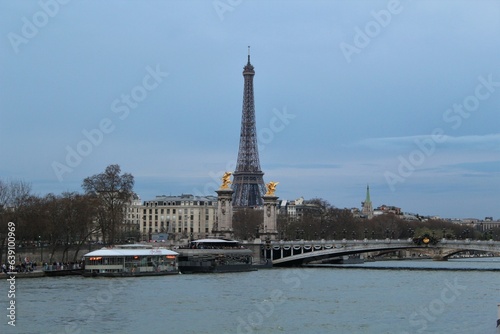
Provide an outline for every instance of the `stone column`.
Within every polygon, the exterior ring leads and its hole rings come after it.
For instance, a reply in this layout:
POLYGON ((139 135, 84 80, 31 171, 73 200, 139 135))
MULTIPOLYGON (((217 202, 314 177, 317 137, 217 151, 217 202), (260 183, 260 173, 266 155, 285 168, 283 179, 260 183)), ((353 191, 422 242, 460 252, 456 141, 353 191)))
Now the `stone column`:
POLYGON ((277 213, 276 213, 278 202, 278 197, 273 195, 263 195, 264 205, 263 210, 264 214, 263 225, 260 234, 265 236, 266 239, 273 240, 277 238, 278 231, 277 230, 277 213))
POLYGON ((213 231, 214 235, 218 237, 228 238, 229 239, 233 238, 233 232, 232 223, 233 213, 232 196, 234 191, 231 189, 220 189, 215 192, 218 194, 218 202, 216 220, 216 225, 213 231))

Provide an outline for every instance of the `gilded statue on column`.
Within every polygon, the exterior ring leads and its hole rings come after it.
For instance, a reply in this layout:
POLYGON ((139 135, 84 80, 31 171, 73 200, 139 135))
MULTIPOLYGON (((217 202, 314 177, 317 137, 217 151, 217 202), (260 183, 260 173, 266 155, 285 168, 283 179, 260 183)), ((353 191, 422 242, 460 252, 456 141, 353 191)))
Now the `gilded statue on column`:
POLYGON ((230 177, 233 174, 230 172, 225 172, 223 176, 222 177, 222 184, 220 188, 221 189, 229 189, 229 184, 231 184, 230 177))
POLYGON ((276 186, 280 183, 278 182, 274 182, 272 181, 266 184, 267 189, 266 196, 274 196, 276 188, 276 186))

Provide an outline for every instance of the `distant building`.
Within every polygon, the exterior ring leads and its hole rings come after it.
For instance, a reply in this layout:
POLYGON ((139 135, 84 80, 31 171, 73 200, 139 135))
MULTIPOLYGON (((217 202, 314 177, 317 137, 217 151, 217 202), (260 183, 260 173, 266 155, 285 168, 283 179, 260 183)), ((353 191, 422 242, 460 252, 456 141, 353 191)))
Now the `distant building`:
POLYGON ((372 204, 370 197, 369 185, 367 185, 366 196, 366 198, 364 202, 361 202, 362 208, 361 212, 362 216, 366 217, 366 218, 370 219, 373 217, 374 213, 373 207, 372 204))
POLYGON ((129 204, 125 208, 125 212, 124 219, 123 223, 121 227, 121 233, 124 238, 131 240, 137 241, 136 239, 139 237, 140 231, 141 216, 140 207, 142 203, 140 197, 134 193, 131 198, 129 204))
POLYGON ((284 215, 288 217, 293 220, 297 220, 303 217, 304 214, 309 213, 318 213, 322 210, 318 205, 314 204, 309 204, 305 203, 304 199, 305 198, 301 197, 295 200, 281 200, 279 203, 279 214, 284 215))
POLYGON ((374 215, 389 214, 402 215, 401 208, 393 206, 383 205, 381 206, 380 206, 374 210, 374 215))
POLYGON ((139 229, 141 240, 148 241, 153 239, 153 235, 161 234, 166 236, 171 240, 178 240, 184 238, 194 238, 194 239, 207 237, 212 231, 216 218, 217 197, 213 196, 194 196, 190 194, 183 194, 179 196, 157 196, 155 199, 142 202, 138 201, 133 201, 127 209, 131 219, 137 219, 137 214, 139 217, 139 229))

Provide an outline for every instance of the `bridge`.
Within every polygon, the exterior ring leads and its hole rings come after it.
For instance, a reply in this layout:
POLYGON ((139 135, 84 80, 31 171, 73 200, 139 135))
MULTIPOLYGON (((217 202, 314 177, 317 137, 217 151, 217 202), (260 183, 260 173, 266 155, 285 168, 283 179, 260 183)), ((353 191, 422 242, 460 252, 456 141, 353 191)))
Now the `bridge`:
POLYGON ((500 242, 491 240, 474 240, 468 239, 462 240, 440 239, 433 243, 422 243, 418 244, 412 239, 407 239, 403 240, 386 238, 381 240, 370 239, 356 240, 323 240, 309 241, 305 240, 287 241, 267 241, 263 247, 263 256, 272 262, 273 266, 295 266, 305 264, 314 261, 324 260, 348 255, 373 252, 386 252, 411 249, 427 251, 431 251, 435 254, 434 259, 444 260, 455 254, 467 251, 479 251, 500 254, 500 242))

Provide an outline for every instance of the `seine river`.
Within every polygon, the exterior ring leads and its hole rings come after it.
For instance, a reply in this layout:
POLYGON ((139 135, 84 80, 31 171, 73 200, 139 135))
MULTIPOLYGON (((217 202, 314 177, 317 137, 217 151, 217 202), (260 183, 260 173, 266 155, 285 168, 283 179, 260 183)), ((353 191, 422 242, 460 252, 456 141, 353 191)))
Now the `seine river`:
POLYGON ((183 275, 136 278, 93 278, 73 277, 22 279, 16 280, 16 328, 7 325, 8 285, 4 278, 0 284, 2 319, 0 333, 215 333, 478 333, 494 333, 497 317, 497 305, 500 301, 500 258, 455 260, 446 262, 420 261, 386 261, 363 264, 364 269, 334 268, 297 268, 271 269, 245 273, 183 275), (462 270, 464 269, 496 269, 499 271, 462 270), (376 269, 383 267, 393 268, 386 270, 376 269))

